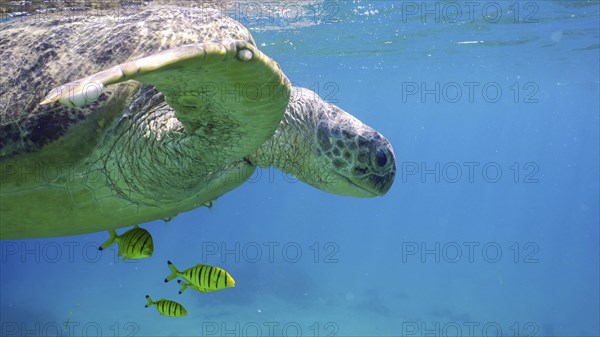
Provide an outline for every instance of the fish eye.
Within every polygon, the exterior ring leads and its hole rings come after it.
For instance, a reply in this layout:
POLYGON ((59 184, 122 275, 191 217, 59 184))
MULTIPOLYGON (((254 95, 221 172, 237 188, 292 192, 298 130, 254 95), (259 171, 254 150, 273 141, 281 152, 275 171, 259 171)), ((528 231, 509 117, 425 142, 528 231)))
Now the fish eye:
POLYGON ((376 152, 375 156, 375 160, 376 164, 380 167, 385 167, 386 163, 387 165, 388 160, 387 156, 383 150, 379 149, 376 152))

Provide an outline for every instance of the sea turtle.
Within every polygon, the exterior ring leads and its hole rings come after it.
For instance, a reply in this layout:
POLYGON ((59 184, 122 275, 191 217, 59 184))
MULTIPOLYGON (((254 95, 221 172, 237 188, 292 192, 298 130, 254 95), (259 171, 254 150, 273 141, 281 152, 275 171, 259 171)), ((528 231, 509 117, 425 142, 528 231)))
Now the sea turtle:
POLYGON ((10 239, 72 235, 129 226, 157 219, 165 219, 206 204, 245 182, 258 167, 274 166, 323 191, 342 195, 369 197, 384 195, 392 184, 396 169, 392 146, 382 135, 338 107, 323 100, 310 90, 292 86, 277 64, 258 49, 251 34, 242 24, 214 9, 144 5, 130 15, 57 18, 51 17, 4 23, 0 28, 0 181, 0 239, 10 239))

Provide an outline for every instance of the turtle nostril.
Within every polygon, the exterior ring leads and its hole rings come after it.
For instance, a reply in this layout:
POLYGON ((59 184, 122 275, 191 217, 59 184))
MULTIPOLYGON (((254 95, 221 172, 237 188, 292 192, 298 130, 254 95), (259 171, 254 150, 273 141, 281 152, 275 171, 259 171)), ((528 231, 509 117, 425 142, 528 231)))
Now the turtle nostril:
POLYGON ((379 167, 384 167, 387 163, 388 159, 386 155, 383 151, 379 149, 376 153, 376 162, 379 167))

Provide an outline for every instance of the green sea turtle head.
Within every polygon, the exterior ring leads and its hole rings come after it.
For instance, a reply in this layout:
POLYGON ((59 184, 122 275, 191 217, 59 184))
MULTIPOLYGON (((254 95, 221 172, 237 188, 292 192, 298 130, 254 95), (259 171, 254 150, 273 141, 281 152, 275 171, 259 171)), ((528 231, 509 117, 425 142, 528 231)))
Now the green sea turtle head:
POLYGON ((303 182, 329 193, 359 197, 371 197, 385 195, 390 188, 395 177, 396 167, 393 149, 389 141, 381 134, 342 109, 321 99, 317 94, 307 89, 294 87, 287 110, 279 127, 272 138, 248 159, 262 167, 273 165, 287 173, 291 173, 303 182))

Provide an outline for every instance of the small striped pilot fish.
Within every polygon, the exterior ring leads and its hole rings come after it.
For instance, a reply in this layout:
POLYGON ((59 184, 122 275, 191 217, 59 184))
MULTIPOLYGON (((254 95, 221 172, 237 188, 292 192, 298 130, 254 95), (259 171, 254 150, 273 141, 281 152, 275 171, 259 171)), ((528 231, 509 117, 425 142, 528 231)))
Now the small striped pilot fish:
POLYGON ((190 287, 201 292, 209 292, 227 288, 235 287, 235 282, 229 273, 222 269, 217 267, 200 264, 185 270, 181 272, 173 265, 171 261, 167 262, 172 273, 164 280, 167 282, 179 276, 183 277, 188 282, 179 281, 178 283, 183 286, 179 292, 180 294, 189 287, 190 287))
POLYGON ((118 236, 114 229, 109 230, 110 237, 106 242, 99 247, 99 250, 103 250, 109 247, 116 241, 118 242, 119 250, 118 256, 123 256, 124 260, 131 259, 138 259, 150 257, 153 252, 153 241, 150 233, 146 230, 137 226, 118 236))
POLYGON ((161 299, 157 301, 152 300, 149 295, 146 295, 147 303, 145 306, 146 308, 152 305, 155 305, 160 314, 165 316, 176 317, 187 316, 187 311, 183 305, 173 301, 165 299, 161 299))

